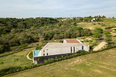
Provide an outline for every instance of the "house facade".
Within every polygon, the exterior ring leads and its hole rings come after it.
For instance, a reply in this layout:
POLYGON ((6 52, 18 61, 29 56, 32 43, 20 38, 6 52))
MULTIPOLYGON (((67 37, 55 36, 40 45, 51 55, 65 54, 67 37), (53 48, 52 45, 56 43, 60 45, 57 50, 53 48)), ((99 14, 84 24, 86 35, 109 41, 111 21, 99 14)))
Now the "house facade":
MULTIPOLYGON (((64 54, 77 53, 79 51, 89 51, 89 45, 85 44, 83 44, 80 40, 76 39, 71 39, 73 40, 64 40, 63 43, 47 43, 40 51, 36 57, 42 57, 47 56, 60 55, 64 54)), ((37 62, 34 61, 35 65, 37 62)))

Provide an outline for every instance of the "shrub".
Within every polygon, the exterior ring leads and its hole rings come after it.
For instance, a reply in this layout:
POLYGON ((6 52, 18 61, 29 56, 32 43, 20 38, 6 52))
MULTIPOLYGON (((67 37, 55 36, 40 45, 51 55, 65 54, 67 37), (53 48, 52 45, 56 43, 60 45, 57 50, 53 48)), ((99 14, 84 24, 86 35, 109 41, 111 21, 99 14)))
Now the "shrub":
POLYGON ((48 63, 53 63, 55 61, 52 57, 51 59, 48 59, 48 63))
POLYGON ((14 52, 6 52, 8 53, 1 54, 0 57, 6 56, 16 53, 14 52))
POLYGON ((58 61, 61 61, 62 59, 63 58, 58 58, 58 61))
POLYGON ((19 51, 24 49, 27 48, 28 44, 26 43, 21 45, 18 47, 18 49, 19 51))
POLYGON ((94 30, 93 37, 98 38, 99 38, 103 35, 100 35, 103 33, 103 29, 99 28, 95 28, 94 30))
POLYGON ((29 58, 33 59, 33 53, 32 51, 29 55, 29 58))
POLYGON ((56 56, 54 60, 56 63, 58 60, 58 58, 56 56))
POLYGON ((18 58, 13 61, 15 62, 19 60, 19 59, 18 58))
POLYGON ((8 45, 0 45, 0 53, 2 53, 10 50, 10 46, 8 45))
POLYGON ((40 49, 39 45, 38 47, 37 45, 36 50, 40 49))
POLYGON ((113 41, 112 40, 112 38, 110 37, 105 37, 105 39, 103 39, 107 42, 113 41))
POLYGON ((4 64, 4 62, 0 62, 0 64, 4 64))
POLYGON ((7 68, 0 70, 0 76, 1 76, 12 73, 17 72, 22 70, 22 68, 20 67, 11 67, 7 68))
POLYGON ((48 60, 46 58, 44 61, 45 64, 48 64, 48 60))

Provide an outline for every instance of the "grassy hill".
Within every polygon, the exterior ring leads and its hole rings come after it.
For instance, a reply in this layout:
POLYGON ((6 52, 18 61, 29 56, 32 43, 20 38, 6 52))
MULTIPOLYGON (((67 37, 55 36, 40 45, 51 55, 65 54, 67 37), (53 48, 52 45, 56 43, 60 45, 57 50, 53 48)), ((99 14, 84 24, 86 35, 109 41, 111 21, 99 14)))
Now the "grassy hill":
MULTIPOLYGON (((73 39, 77 38, 83 42, 88 44, 93 48, 103 41, 105 40, 101 40, 95 39, 94 35, 95 31, 96 28, 100 28, 110 33, 111 34, 107 37, 113 38, 111 42, 116 42, 116 18, 100 18, 100 21, 90 22, 92 18, 67 18, 63 21, 62 22, 63 18, 59 19, 43 18, 37 18, 19 19, 5 18, 1 18, 0 26, 0 57, 1 55, 0 60, 0 70, 11 67, 23 67, 33 65, 32 61, 28 60, 26 57, 27 53, 35 49, 41 49, 46 43, 51 42, 62 42, 64 38, 65 39, 73 39), (5 56, 2 55, 7 55, 5 56)), ((97 77, 101 76, 105 77, 110 76, 115 76, 116 68, 115 64, 116 52, 115 54, 116 49, 113 49, 94 54, 90 54, 88 55, 75 58, 59 62, 44 66, 32 69, 9 75, 6 76, 16 76, 20 77, 25 76, 40 76, 44 77, 48 76, 52 77, 53 76, 57 77, 61 76, 78 77, 76 76, 83 77, 90 77, 94 76, 97 77)))
POLYGON ((23 71, 8 75, 4 76, 5 77, 33 77, 31 76, 36 77, 115 77, 116 75, 116 48, 114 48, 112 49, 106 50, 102 52, 91 54, 86 55, 70 59, 58 62, 43 66, 27 70, 23 71))
POLYGON ((2 62, 2 64, 0 64, 0 70, 6 68, 18 66, 22 66, 21 67, 32 65, 32 61, 28 60, 26 56, 26 55, 28 52, 33 50, 35 48, 27 48, 29 49, 24 49, 23 51, 16 53, 14 53, 14 54, 2 57, 0 57, 0 62, 2 62))
MULTIPOLYGON (((116 27, 116 18, 106 18, 97 16, 95 18, 99 19, 91 23, 91 21, 94 17, 86 17, 80 18, 76 17, 72 18, 64 18, 66 19, 60 18, 62 19, 56 18, 45 18, 47 17, 40 18, 42 17, 32 18, 19 19, 13 18, 0 18, 0 54, 6 52, 10 52, 14 46, 18 46, 18 48, 17 48, 19 51, 23 49, 23 47, 25 47, 29 44, 37 42, 45 42, 51 40, 65 39, 67 38, 72 39, 70 38, 84 37, 82 36, 87 37, 96 35, 95 31, 96 27, 99 28, 104 29, 102 30, 106 31, 105 28, 108 28, 107 30, 109 32, 114 36, 115 36, 116 30, 115 28, 114 30, 112 29, 116 27), (109 30, 109 26, 110 28, 109 30)), ((116 41, 116 40, 111 41, 113 42, 116 41)), ((96 33, 99 34, 101 33, 96 33)), ((112 38, 115 39, 114 37, 112 38)))

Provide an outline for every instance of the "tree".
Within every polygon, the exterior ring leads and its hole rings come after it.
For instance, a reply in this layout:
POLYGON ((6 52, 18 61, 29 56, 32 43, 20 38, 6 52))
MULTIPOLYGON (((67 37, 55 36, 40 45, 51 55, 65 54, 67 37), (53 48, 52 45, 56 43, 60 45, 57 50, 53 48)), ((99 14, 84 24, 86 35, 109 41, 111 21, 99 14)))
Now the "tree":
POLYGON ((114 19, 114 17, 111 18, 114 19))
POLYGON ((95 28, 94 30, 93 37, 96 38, 100 38, 102 36, 103 30, 104 29, 99 28, 95 28))
POLYGON ((83 18, 79 18, 80 22, 81 21, 85 20, 83 18))
POLYGON ((73 25, 76 26, 77 26, 77 23, 74 22, 73 25))
POLYGON ((103 15, 102 18, 106 18, 107 17, 103 15))
POLYGON ((105 39, 103 39, 107 42, 113 41, 112 40, 112 38, 110 34, 111 34, 111 33, 105 30, 103 33, 105 34, 105 39))
POLYGON ((89 29, 86 29, 82 30, 81 34, 84 36, 88 36, 92 35, 91 30, 89 29))
POLYGON ((113 40, 111 39, 113 38, 109 37, 106 36, 104 40, 107 42, 109 42, 113 40))
POLYGON ((87 21, 89 21, 91 17, 87 18, 88 17, 84 18, 75 18, 71 19, 69 18, 65 18, 63 22, 61 19, 55 18, 39 17, 35 18, 23 18, 19 19, 13 18, 0 18, 0 42, 1 48, 2 50, 0 51, 4 52, 6 51, 2 51, 7 44, 9 44, 7 45, 11 47, 14 46, 18 46, 20 47, 30 43, 39 41, 40 42, 45 42, 47 40, 52 40, 53 38, 55 39, 72 38, 84 36, 89 36, 91 33, 91 31, 87 29, 83 29, 82 27, 77 27, 78 23, 78 22, 83 21, 85 20, 83 19, 87 19, 87 21))
POLYGON ((8 45, 0 45, 0 53, 6 52, 7 50, 7 53, 10 49, 10 46, 8 45))
POLYGON ((26 23, 22 22, 19 22, 17 27, 22 29, 26 28, 26 23))
POLYGON ((102 35, 98 33, 94 33, 93 36, 95 38, 100 38, 102 35))
POLYGON ((111 34, 111 33, 105 30, 105 31, 102 32, 107 36, 111 34))
POLYGON ((103 33, 103 29, 99 28, 95 28, 94 31, 95 32, 99 33, 103 33))

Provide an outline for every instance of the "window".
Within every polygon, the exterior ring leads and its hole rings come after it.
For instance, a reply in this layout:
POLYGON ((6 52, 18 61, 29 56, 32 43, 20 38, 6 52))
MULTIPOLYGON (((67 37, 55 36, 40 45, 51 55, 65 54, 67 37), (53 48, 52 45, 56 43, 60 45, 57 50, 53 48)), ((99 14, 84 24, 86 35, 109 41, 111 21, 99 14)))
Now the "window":
POLYGON ((82 46, 82 50, 84 50, 84 46, 82 46))
POLYGON ((71 54, 72 52, 72 47, 70 48, 71 50, 71 54))
POLYGON ((45 56, 45 50, 43 50, 43 56, 45 56))
POLYGON ((73 47, 73 53, 75 53, 75 47, 73 47))

